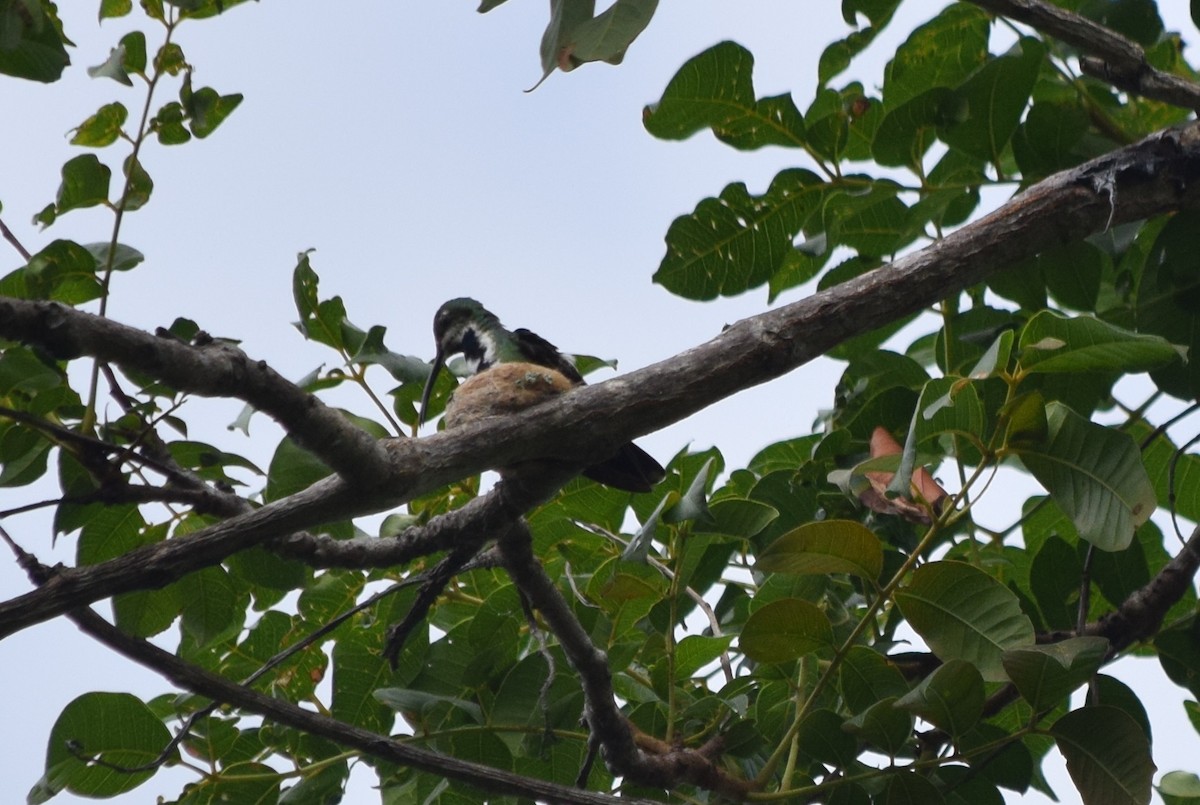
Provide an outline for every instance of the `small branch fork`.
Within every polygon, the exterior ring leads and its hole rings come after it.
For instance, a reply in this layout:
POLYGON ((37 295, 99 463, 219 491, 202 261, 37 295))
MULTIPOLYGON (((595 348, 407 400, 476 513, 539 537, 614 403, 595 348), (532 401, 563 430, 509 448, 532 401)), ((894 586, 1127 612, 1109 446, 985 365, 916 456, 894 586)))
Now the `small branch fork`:
POLYGON ((1200 86, 1182 77, 1161 71, 1149 64, 1144 49, 1137 43, 1085 17, 1041 0, 969 0, 975 4, 993 13, 1027 24, 1076 48, 1083 53, 1079 61, 1081 70, 1088 75, 1111 84, 1121 90, 1185 109, 1200 110, 1200 86))

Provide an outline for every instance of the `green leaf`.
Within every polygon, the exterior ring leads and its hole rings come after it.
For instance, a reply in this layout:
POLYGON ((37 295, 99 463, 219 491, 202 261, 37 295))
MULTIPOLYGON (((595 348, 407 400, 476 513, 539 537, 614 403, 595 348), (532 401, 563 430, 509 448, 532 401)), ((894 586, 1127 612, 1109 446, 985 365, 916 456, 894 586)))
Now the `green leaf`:
POLYGON ((967 564, 951 561, 937 561, 923 565, 915 571, 909 584, 894 595, 898 605, 912 627, 942 660, 961 659, 976 665, 985 681, 991 682, 1007 680, 1000 657, 1006 649, 1034 644, 1033 624, 1023 612, 1015 595, 989 575, 967 564))
POLYGON ((1180 771, 1173 771, 1164 774, 1156 788, 1166 805, 1200 805, 1200 778, 1196 774, 1180 771))
POLYGON ((1035 101, 1012 140, 1013 153, 1025 181, 1035 181, 1078 164, 1086 157, 1079 145, 1089 127, 1088 114, 1081 101, 1073 98, 1066 101, 1035 101))
POLYGON ((896 702, 896 706, 906 709, 955 737, 962 735, 976 725, 982 715, 985 699, 984 681, 975 666, 962 660, 952 659, 940 666, 914 689, 896 702))
POLYGON ((124 52, 123 66, 127 72, 144 76, 147 63, 147 55, 145 34, 140 31, 133 31, 121 37, 120 46, 124 52))
POLYGON ((114 271, 126 271, 135 267, 144 261, 144 255, 136 249, 127 245, 119 243, 114 246, 108 242, 98 242, 83 245, 84 247, 93 257, 97 267, 109 268, 114 271), (111 265, 109 261, 111 252, 111 265))
POLYGON ((264 498, 268 501, 278 500, 306 488, 315 482, 331 474, 331 470, 311 453, 301 448, 289 437, 285 437, 277 447, 267 471, 268 478, 264 498))
POLYGON ((701 200, 692 214, 674 219, 666 235, 667 251, 653 279, 675 295, 696 300, 709 300, 719 295, 732 296, 763 284, 780 268, 793 249, 792 241, 820 205, 827 187, 816 174, 804 169, 789 169, 777 174, 765 195, 752 197, 741 182, 728 185, 719 197, 701 200))
POLYGON ((594 18, 595 0, 551 0, 551 13, 549 22, 543 34, 539 48, 544 80, 558 67, 568 72, 580 63, 570 59, 573 44, 572 39, 576 27, 594 18))
POLYGON ((947 377, 928 380, 922 389, 913 423, 916 443, 922 445, 945 434, 956 434, 975 439, 983 438, 987 431, 987 414, 975 383, 964 381, 960 378, 947 377))
POLYGON ((648 132, 661 139, 683 140, 703 128, 710 128, 719 140, 741 150, 752 150, 768 145, 802 147, 805 141, 804 122, 789 93, 756 101, 752 81, 753 55, 743 47, 728 41, 717 44, 686 62, 668 84, 660 100, 643 111, 643 122, 648 132))
POLYGON ((481 708, 476 704, 458 697, 442 695, 418 690, 397 688, 380 688, 372 694, 378 701, 393 710, 403 713, 419 712, 433 705, 448 704, 461 711, 478 723, 483 723, 485 719, 481 708))
MULTIPOLYGON (((154 61, 154 66, 157 71, 173 75, 177 75, 188 67, 182 48, 176 42, 167 42, 157 51, 154 61)), ((185 92, 190 94, 190 83, 185 82, 180 94, 182 103, 187 104, 184 98, 185 92)))
POLYGON ((894 757, 902 752, 911 739, 914 721, 912 714, 895 706, 897 701, 895 697, 887 697, 875 703, 859 714, 849 719, 843 724, 842 729, 866 742, 890 757, 894 757))
POLYGON ((739 639, 739 649, 749 658, 761 663, 776 663, 790 661, 833 644, 833 633, 829 620, 818 607, 807 601, 789 598, 771 602, 754 611, 747 620, 739 639))
POLYGON ((228 95, 220 95, 212 88, 204 87, 191 94, 189 101, 183 103, 190 119, 190 128, 193 135, 202 139, 211 134, 241 103, 243 96, 239 93, 228 95))
POLYGON ((801 753, 826 764, 845 767, 849 765, 858 754, 857 743, 849 733, 842 728, 844 721, 843 717, 833 711, 825 709, 818 709, 809 713, 801 723, 797 736, 797 744, 801 753))
POLYGON ((104 147, 116 141, 127 118, 127 110, 122 104, 115 102, 103 106, 93 115, 83 122, 76 130, 70 142, 75 145, 79 145, 87 147, 104 147))
MULTIPOLYGON (((214 805, 218 803, 233 802, 252 803, 256 805, 285 801, 280 795, 280 789, 284 776, 271 767, 259 762, 248 761, 233 763, 222 763, 221 773, 206 780, 201 791, 188 790, 194 796, 186 796, 179 801, 188 805, 214 805)), ((305 778, 293 789, 305 784, 309 778, 305 778)), ((283 795, 288 796, 292 788, 283 795)), ((289 802, 298 802, 291 798, 289 802)))
POLYGON ((1085 803, 1104 803, 1108 805, 1146 805, 1150 802, 1152 778, 1156 767, 1151 758, 1149 741, 1135 721, 1123 711, 1114 707, 1094 706, 1071 711, 1054 723, 1051 733, 1066 761, 1068 771, 1085 803))
POLYGON ((945 801, 942 794, 928 778, 915 771, 909 771, 889 775, 882 797, 876 801, 890 805, 942 805, 945 801))
POLYGON ((996 339, 971 370, 967 373, 967 377, 974 379, 984 379, 1001 374, 1007 371, 1014 341, 1014 334, 1012 330, 1005 330, 996 339))
POLYGON ((1030 320, 1022 330, 1018 344, 1021 370, 1032 373, 1089 372, 1145 372, 1171 362, 1180 357, 1179 350, 1159 336, 1138 334, 1087 316, 1067 318, 1050 311, 1041 311, 1030 320))
POLYGON ((123 162, 123 171, 126 177, 126 186, 124 195, 120 203, 121 208, 127 212, 139 209, 147 203, 153 188, 153 181, 140 162, 131 155, 123 162))
POLYGON ((860 713, 884 698, 898 698, 908 693, 908 686, 899 670, 880 653, 867 646, 851 646, 845 657, 839 671, 839 689, 847 707, 852 713, 860 713))
POLYGON ((206 646, 222 637, 228 636, 229 630, 238 626, 242 614, 239 599, 228 573, 221 567, 209 567, 186 576, 178 583, 183 604, 181 625, 185 634, 199 646, 206 646))
POLYGON ((1049 709, 1062 701, 1074 690, 1092 677, 1104 661, 1109 644, 1105 637, 1075 637, 1058 643, 1011 649, 1003 654, 1002 661, 1006 672, 1023 697, 1037 712, 1049 709))
POLYGON ((990 21, 988 15, 979 9, 967 4, 954 4, 947 7, 929 22, 917 28, 897 50, 885 73, 883 99, 887 109, 893 109, 933 87, 956 87, 986 60, 990 21))
POLYGON ((634 562, 645 564, 653 541, 656 537, 658 526, 667 507, 674 504, 678 499, 677 493, 672 492, 664 496, 653 511, 646 518, 623 550, 621 556, 622 561, 634 562))
POLYGON ((56 199, 57 214, 60 215, 69 210, 90 207, 107 202, 112 171, 93 154, 84 154, 73 158, 63 165, 61 182, 56 199))
POLYGON ((126 86, 133 86, 133 82, 125 68, 126 56, 125 50, 122 44, 110 50, 110 54, 104 63, 86 69, 90 77, 97 78, 109 78, 126 86))
POLYGON ((682 681, 690 678, 707 665, 715 661, 726 652, 733 638, 732 634, 719 637, 698 635, 687 635, 675 645, 675 681, 682 681))
POLYGON ((7 2, 0 5, 0 73, 16 77, 47 83, 58 80, 70 60, 65 48, 66 40, 54 5, 48 2, 7 2))
POLYGON ((1156 499, 1137 446, 1129 435, 1088 421, 1061 403, 1052 402, 1047 405, 1047 438, 1043 444, 1029 443, 1014 450, 1026 467, 1048 491, 1055 502, 1071 519, 1081 537, 1103 550, 1116 551, 1128 547, 1138 526, 1145 522, 1156 506, 1156 499))
POLYGON ((828 246, 844 245, 856 250, 861 256, 878 257, 894 253, 909 237, 907 222, 908 208, 897 196, 900 189, 898 185, 888 180, 872 180, 866 190, 851 193, 845 192, 828 193, 823 212, 828 246))
POLYGON ((75 756, 76 751, 85 757, 99 757, 107 763, 123 767, 136 767, 153 761, 169 742, 171 737, 165 725, 143 702, 130 694, 93 692, 80 695, 66 706, 52 728, 47 751, 46 778, 53 791, 67 790, 78 795, 90 797, 111 797, 134 789, 152 776, 156 769, 134 772, 117 772, 103 765, 91 765, 75 756))
POLYGON ((711 456, 694 477, 686 492, 670 507, 663 512, 663 521, 669 523, 692 521, 703 524, 711 524, 715 521, 708 507, 706 490, 716 458, 711 456))
POLYGON ((602 61, 612 64, 620 64, 629 46, 647 26, 657 7, 659 0, 617 0, 600 14, 576 26, 572 33, 573 41, 569 56, 571 63, 602 61))
POLYGON ((30 484, 45 475, 52 443, 40 433, 32 429, 17 425, 0 428, 0 487, 12 487, 30 484))
POLYGON ((759 554, 755 567, 758 572, 781 572, 805 575, 812 574, 848 573, 875 583, 882 571, 883 563, 882 545, 874 533, 858 522, 845 520, 830 520, 807 523, 781 536, 759 554))
POLYGON ((26 290, 28 298, 54 299, 70 304, 77 304, 97 298, 103 293, 96 272, 99 264, 91 247, 64 240, 55 240, 32 257, 26 271, 26 290))
POLYGON ((823 87, 834 76, 846 69, 853 58, 863 51, 888 24, 899 4, 899 0, 886 0, 880 3, 868 2, 864 3, 846 2, 842 4, 844 18, 848 25, 858 25, 857 14, 865 14, 870 21, 870 25, 826 46, 819 59, 818 74, 819 85, 823 87))
POLYGON ((744 498, 723 498, 711 504, 709 511, 712 523, 699 523, 695 530, 699 533, 712 533, 732 536, 742 539, 749 539, 760 533, 779 517, 778 509, 761 502, 744 498))
POLYGON ((388 684, 394 684, 392 668, 382 656, 381 641, 376 634, 360 631, 353 635, 346 635, 339 639, 333 649, 333 699, 330 710, 332 716, 340 721, 376 732, 387 732, 394 720, 391 705, 380 695, 388 684))
POLYGON ((1154 638, 1153 642, 1161 665, 1168 678, 1176 684, 1186 688, 1195 696, 1200 697, 1200 619, 1193 615, 1162 630, 1154 638))
POLYGON ((101 0, 99 14, 99 19, 103 20, 107 18, 116 18, 128 15, 132 9, 132 0, 101 0))
POLYGON ((940 784, 940 788, 948 805, 1004 805, 1005 799, 994 784, 968 767, 959 765, 948 764, 938 767, 935 776, 940 784))
POLYGON ((326 300, 320 300, 318 293, 319 279, 309 260, 310 250, 301 253, 293 273, 293 298, 301 320, 294 325, 306 338, 339 350, 354 350, 356 345, 347 343, 347 335, 355 336, 365 343, 367 335, 350 323, 341 297, 336 296, 326 300))
POLYGON ((1027 37, 1020 40, 1019 54, 1007 55, 992 59, 957 89, 958 96, 967 103, 966 117, 942 128, 940 138, 953 148, 992 163, 999 163, 1003 152, 1014 132, 1026 107, 1045 54, 1045 48, 1038 40, 1027 37))
POLYGON ((937 129, 965 115, 965 104, 958 94, 946 87, 934 87, 887 112, 880 123, 871 146, 871 154, 878 164, 886 166, 905 166, 922 173, 923 157, 935 140, 937 129))
POLYGON ((179 102, 173 101, 161 107, 152 121, 152 128, 155 132, 160 143, 164 145, 175 145, 185 143, 191 139, 191 133, 183 123, 185 116, 183 106, 179 102))

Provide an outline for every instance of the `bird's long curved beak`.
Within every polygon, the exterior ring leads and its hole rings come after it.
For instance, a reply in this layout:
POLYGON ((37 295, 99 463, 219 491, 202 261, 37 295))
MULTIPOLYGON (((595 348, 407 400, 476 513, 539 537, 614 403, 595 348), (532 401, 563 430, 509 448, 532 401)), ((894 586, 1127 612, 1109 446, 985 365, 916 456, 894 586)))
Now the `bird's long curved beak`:
POLYGON ((427 417, 429 401, 438 376, 444 365, 444 356, 442 350, 438 349, 432 364, 428 378, 422 394, 419 418, 419 425, 425 423, 427 417))

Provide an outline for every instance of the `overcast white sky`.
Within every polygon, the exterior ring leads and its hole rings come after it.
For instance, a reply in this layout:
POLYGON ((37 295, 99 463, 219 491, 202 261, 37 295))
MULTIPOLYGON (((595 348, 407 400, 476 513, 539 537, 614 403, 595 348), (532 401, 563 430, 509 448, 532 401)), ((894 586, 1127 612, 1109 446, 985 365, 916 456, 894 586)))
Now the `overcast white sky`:
MULTIPOLYGON (((803 163, 801 153, 775 148, 748 154, 727 149, 705 133, 683 143, 658 142, 642 130, 641 116, 685 59, 723 39, 735 39, 756 54, 755 88, 760 96, 792 90, 802 110, 811 98, 819 49, 845 32, 838 4, 767 0, 737 4, 712 0, 664 3, 622 66, 588 65, 523 94, 540 76, 537 51, 547 4, 515 0, 482 17, 468 1, 327 3, 295 0, 242 5, 221 18, 184 25, 176 36, 195 69, 194 84, 246 95, 243 104, 211 138, 174 148, 150 145, 142 160, 157 184, 148 208, 128 216, 121 240, 145 252, 148 263, 115 281, 110 316, 150 329, 186 315, 215 335, 241 339, 247 352, 295 379, 334 358, 297 335, 289 280, 297 252, 311 247, 324 295, 340 294, 358 325, 386 324, 392 350, 432 357, 431 314, 448 297, 474 295, 512 326, 528 326, 567 350, 619 359, 623 371, 660 360, 717 334, 723 325, 765 309, 766 289, 704 305, 680 300, 651 283, 670 221, 733 180, 761 193, 777 170, 803 163)), ((134 110, 143 92, 85 75, 133 24, 145 30, 152 44, 160 35, 137 15, 96 26, 95 3, 60 3, 68 34, 77 44, 65 79, 48 88, 0 79, 0 109, 6 110, 0 150, 0 196, 5 221, 33 252, 60 236, 87 242, 107 240, 111 216, 99 210, 70 213, 44 233, 33 229, 29 218, 55 196, 60 164, 81 151, 68 145, 69 131, 102 104, 118 99, 134 110)), ((63 705, 88 690, 126 690, 148 697, 171 689, 156 676, 109 655, 63 621, 0 640, 0 686, 7 700, 0 736, 0 802, 20 802, 42 771, 47 735, 63 705)), ((732 466, 741 465, 765 444, 807 432, 818 409, 830 405, 838 365, 815 363, 640 441, 664 461, 683 446, 720 446, 732 466)), ((1200 742, 1155 663, 1135 686, 1156 717, 1155 755, 1161 771, 1195 768, 1200 742)), ((213 403, 201 408, 212 430, 190 434, 266 464, 277 437, 264 417, 254 419, 250 439, 224 430, 241 406, 213 403)), ((941 4, 909 3, 891 31, 851 73, 873 87, 899 36, 941 4)), ((51 553, 46 520, 30 517, 6 521, 8 531, 43 560, 73 561, 71 539, 51 553)), ((168 771, 116 802, 145 802, 177 792, 188 774, 168 771)), ((0 596, 9 597, 29 587, 20 571, 0 558, 0 596)), ((1194 42, 1183 2, 1168 2, 1171 25, 1194 42)), ((25 489, 0 490, 0 510, 31 499, 25 489)), ((1056 786, 1065 803, 1076 798, 1060 767, 1056 786)), ((20 264, 17 254, 0 248, 0 272, 20 264)), ((99 155, 115 166, 126 152, 108 148, 99 155)), ((1136 663, 1123 663, 1117 675, 1136 681, 1136 663)), ((343 400, 370 416, 366 399, 343 400)))

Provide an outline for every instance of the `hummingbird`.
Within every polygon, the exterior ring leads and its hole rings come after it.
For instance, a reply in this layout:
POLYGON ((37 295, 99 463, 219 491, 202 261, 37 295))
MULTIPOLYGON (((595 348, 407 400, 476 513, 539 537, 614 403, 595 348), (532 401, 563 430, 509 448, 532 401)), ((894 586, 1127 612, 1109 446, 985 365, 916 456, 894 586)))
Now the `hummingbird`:
MULTIPOLYGON (((472 376, 460 385, 446 409, 445 419, 449 428, 491 414, 513 413, 585 382, 572 360, 563 354, 549 341, 526 329, 507 330, 495 315, 473 298, 455 298, 443 304, 435 314, 433 328, 437 351, 421 399, 420 422, 425 422, 433 386, 448 357, 461 353, 472 376)), ((610 458, 584 469, 583 475, 607 486, 630 492, 647 492, 665 476, 665 471, 653 457, 631 442, 616 449, 610 458)))

